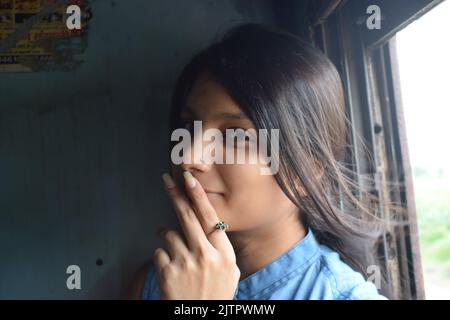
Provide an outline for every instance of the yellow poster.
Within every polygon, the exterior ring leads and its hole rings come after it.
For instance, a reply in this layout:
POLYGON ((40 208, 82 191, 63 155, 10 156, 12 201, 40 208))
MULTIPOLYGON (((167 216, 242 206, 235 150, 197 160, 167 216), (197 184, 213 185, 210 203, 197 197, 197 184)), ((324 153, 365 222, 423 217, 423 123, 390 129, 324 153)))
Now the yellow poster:
POLYGON ((26 72, 60 70, 71 70, 81 63, 77 56, 84 51, 87 44, 86 34, 88 21, 91 17, 91 13, 86 1, 80 0, 67 1, 55 0, 0 0, 0 72, 26 72), (71 13, 67 13, 67 8, 72 5, 76 5, 80 10, 81 29, 69 29, 67 22, 71 13))

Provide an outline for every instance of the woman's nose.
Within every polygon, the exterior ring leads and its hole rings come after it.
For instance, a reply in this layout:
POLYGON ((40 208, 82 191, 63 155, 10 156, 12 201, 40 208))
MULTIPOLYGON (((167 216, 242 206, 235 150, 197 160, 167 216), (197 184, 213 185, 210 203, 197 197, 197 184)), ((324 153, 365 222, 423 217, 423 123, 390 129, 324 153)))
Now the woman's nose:
POLYGON ((206 172, 210 170, 212 165, 211 159, 206 159, 203 154, 203 151, 206 145, 201 138, 197 138, 197 140, 192 143, 190 147, 186 152, 183 157, 183 162, 182 160, 181 168, 186 171, 197 171, 206 172))
POLYGON ((189 163, 185 162, 182 163, 181 166, 184 171, 194 171, 207 172, 211 170, 211 164, 204 163, 202 159, 196 160, 192 159, 189 163))

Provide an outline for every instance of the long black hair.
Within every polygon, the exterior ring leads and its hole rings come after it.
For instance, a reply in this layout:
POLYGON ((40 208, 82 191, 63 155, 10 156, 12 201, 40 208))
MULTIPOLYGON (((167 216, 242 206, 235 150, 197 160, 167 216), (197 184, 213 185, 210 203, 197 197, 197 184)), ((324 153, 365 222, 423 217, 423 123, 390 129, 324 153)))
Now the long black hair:
POLYGON ((217 41, 194 56, 181 73, 176 83, 171 106, 170 131, 180 127, 180 114, 196 78, 203 72, 207 72, 226 89, 228 93, 254 123, 257 129, 279 129, 279 170, 275 177, 282 190, 299 209, 304 225, 312 229, 319 242, 338 252, 343 260, 365 276, 368 265, 376 263, 371 251, 379 231, 375 209, 369 205, 374 201, 364 201, 353 173, 344 162, 349 124, 345 114, 345 104, 342 83, 338 72, 332 63, 325 55, 303 40, 287 32, 261 24, 242 24, 231 29, 217 41))

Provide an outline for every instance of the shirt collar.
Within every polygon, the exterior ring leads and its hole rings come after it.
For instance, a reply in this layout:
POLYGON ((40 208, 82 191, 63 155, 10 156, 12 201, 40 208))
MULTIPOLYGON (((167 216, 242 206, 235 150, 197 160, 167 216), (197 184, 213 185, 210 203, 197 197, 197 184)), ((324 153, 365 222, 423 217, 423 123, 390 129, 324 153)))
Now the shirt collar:
POLYGON ((235 294, 235 299, 248 299, 266 290, 270 291, 272 289, 280 283, 293 272, 299 269, 304 269, 312 263, 313 259, 317 254, 319 250, 319 245, 314 236, 313 231, 309 228, 306 236, 294 245, 287 251, 261 269, 242 280, 238 282, 238 287, 235 294))

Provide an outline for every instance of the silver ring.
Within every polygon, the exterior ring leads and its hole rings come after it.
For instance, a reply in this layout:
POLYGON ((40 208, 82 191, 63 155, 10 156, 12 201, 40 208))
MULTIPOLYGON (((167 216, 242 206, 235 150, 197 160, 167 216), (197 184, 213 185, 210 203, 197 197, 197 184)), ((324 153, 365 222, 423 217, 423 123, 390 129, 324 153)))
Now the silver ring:
POLYGON ((215 226, 215 229, 223 231, 227 229, 228 229, 229 225, 227 224, 223 221, 219 221, 215 226))

